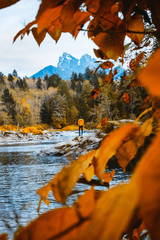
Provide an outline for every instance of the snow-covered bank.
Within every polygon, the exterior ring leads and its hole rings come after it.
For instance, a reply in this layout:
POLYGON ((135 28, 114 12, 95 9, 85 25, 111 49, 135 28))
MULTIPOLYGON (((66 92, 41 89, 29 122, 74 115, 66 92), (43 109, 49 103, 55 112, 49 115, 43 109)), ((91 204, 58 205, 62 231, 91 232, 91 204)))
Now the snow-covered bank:
POLYGON ((44 131, 42 135, 35 135, 31 133, 24 134, 15 132, 16 131, 6 131, 5 133, 1 132, 0 135, 0 146, 6 145, 25 144, 30 143, 30 144, 34 143, 47 142, 51 143, 50 145, 42 149, 42 150, 36 153, 39 155, 46 155, 65 156, 69 156, 74 159, 78 157, 79 155, 84 154, 93 149, 99 148, 98 147, 100 142, 106 134, 101 133, 100 130, 85 130, 83 136, 79 136, 79 132, 77 131, 44 131))
POLYGON ((85 154, 93 149, 97 149, 100 143, 100 142, 106 134, 100 133, 100 131, 98 130, 91 130, 89 131, 84 131, 84 135, 82 136, 78 136, 78 131, 73 131, 63 132, 63 134, 68 134, 66 135, 74 137, 63 141, 56 143, 53 144, 53 145, 46 148, 42 150, 37 154, 42 155, 51 155, 62 156, 66 156, 72 159, 73 157, 74 159, 83 154, 85 154))

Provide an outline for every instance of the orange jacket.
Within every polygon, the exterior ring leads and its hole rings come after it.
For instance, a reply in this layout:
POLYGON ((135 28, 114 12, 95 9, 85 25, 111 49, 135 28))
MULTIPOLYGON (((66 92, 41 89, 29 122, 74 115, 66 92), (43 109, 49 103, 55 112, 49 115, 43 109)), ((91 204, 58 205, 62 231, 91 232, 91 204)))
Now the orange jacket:
POLYGON ((84 126, 84 119, 79 119, 78 122, 78 126, 84 126))

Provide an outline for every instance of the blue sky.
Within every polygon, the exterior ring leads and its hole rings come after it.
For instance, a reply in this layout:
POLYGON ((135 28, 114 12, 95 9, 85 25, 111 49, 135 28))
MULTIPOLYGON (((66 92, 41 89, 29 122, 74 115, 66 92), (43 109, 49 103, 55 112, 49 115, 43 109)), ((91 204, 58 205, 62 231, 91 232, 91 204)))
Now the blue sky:
POLYGON ((81 32, 76 40, 69 34, 63 34, 57 44, 52 40, 50 36, 47 36, 39 47, 36 42, 33 38, 31 33, 28 37, 27 34, 21 42, 19 37, 13 45, 13 39, 17 32, 23 28, 27 23, 35 19, 38 9, 40 2, 39 0, 22 0, 15 4, 10 7, 0 10, 0 70, 3 74, 8 75, 8 73, 12 73, 14 69, 16 69, 20 77, 28 76, 28 77, 32 75, 41 69, 49 65, 57 66, 59 55, 60 57, 64 51, 79 59, 83 54, 87 53, 94 57, 95 57, 93 50, 93 48, 97 48, 92 41, 88 39, 87 35, 81 32))

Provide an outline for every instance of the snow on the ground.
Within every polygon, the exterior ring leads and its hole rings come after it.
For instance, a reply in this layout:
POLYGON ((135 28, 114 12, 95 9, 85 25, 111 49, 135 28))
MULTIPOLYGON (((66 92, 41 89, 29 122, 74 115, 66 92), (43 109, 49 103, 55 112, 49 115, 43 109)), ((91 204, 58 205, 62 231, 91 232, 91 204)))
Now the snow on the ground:
POLYGON ((43 154, 46 155, 68 156, 72 155, 74 158, 77 157, 82 154, 86 154, 89 151, 98 147, 100 142, 102 139, 102 134, 101 137, 99 137, 97 136, 99 131, 97 130, 92 130, 90 131, 84 131, 84 132, 83 136, 78 136, 78 131, 67 131, 62 133, 64 134, 60 134, 61 140, 62 141, 58 141, 40 151, 38 154, 43 155, 43 154))

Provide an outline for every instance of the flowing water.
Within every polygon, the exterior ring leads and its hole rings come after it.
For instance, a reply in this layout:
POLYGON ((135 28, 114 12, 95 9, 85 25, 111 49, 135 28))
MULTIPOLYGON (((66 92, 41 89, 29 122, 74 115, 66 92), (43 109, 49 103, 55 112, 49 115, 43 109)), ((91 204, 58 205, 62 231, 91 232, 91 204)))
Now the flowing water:
MULTIPOLYGON (((10 237, 12 237, 13 233, 19 225, 25 226, 28 222, 32 220, 38 216, 37 209, 39 201, 39 197, 36 193, 37 189, 46 184, 64 165, 68 163, 68 160, 64 157, 57 156, 51 155, 48 156, 44 155, 38 155, 37 153, 49 146, 56 144, 61 141, 65 141, 70 140, 77 136, 78 132, 68 132, 66 133, 62 133, 55 135, 52 139, 48 140, 25 142, 17 142, 13 141, 9 142, 1 142, 0 145, 0 215, 0 233, 8 232, 10 237)), ((61 207, 61 204, 57 203, 53 197, 50 193, 49 198, 51 201, 49 208, 42 202, 41 207, 40 214, 50 209, 61 207)), ((122 180, 126 180, 129 176, 127 174, 123 175, 121 170, 117 169, 112 185, 116 184, 122 180)), ((89 188, 89 185, 80 184, 76 187, 82 190, 89 188)), ((77 197, 74 195, 68 199, 68 204, 72 204, 70 203, 77 197)), ((99 187, 99 189, 104 189, 103 187, 99 187)))

